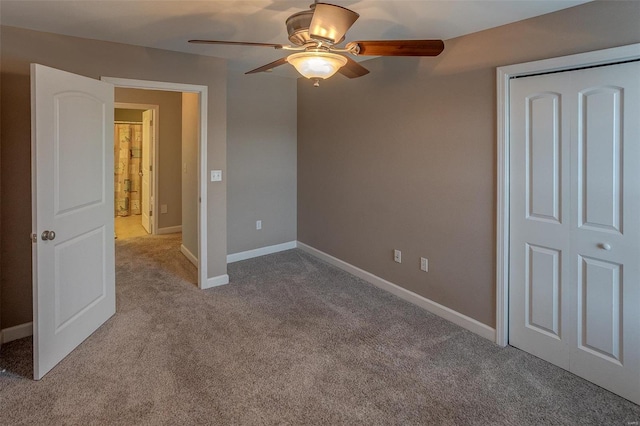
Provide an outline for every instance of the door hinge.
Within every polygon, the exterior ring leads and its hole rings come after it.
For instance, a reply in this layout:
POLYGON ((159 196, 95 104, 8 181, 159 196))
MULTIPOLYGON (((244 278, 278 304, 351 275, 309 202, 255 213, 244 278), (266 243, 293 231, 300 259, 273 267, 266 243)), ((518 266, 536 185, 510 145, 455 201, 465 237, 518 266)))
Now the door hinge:
POLYGON ((34 232, 32 235, 31 233, 31 239, 32 243, 36 243, 37 241, 37 236, 34 232))
POLYGON ((150 164, 149 169, 150 172, 153 171, 153 166, 151 165, 150 164))
POLYGON ((153 215, 153 211, 150 211, 149 214, 150 217, 154 216, 153 215))

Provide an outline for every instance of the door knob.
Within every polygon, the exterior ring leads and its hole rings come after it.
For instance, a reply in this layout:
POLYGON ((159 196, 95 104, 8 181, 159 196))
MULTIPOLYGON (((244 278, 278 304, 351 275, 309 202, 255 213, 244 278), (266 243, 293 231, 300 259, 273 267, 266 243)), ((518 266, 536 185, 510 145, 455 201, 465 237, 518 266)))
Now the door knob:
POLYGON ((56 235, 54 231, 52 231, 44 230, 41 236, 42 240, 46 241, 47 240, 54 240, 56 235))
POLYGON ((602 243, 598 245, 601 246, 599 247, 607 251, 611 250, 611 248, 612 248, 610 244, 606 243, 602 243))

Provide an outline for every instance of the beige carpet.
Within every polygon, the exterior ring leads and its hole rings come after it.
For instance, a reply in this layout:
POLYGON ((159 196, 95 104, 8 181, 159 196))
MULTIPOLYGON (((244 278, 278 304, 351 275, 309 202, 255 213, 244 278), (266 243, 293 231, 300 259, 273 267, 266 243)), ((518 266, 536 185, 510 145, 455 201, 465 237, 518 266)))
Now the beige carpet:
POLYGON ((640 407, 515 348, 502 348, 357 279, 296 249, 229 265, 230 285, 204 291, 195 288, 195 268, 179 253, 179 236, 148 237, 117 241, 117 314, 38 383, 30 380, 31 339, 24 339, 2 346, 0 365, 8 370, 0 375, 0 424, 145 424, 217 424, 257 425, 262 424, 429 425, 553 425, 630 425, 640 420, 640 407))

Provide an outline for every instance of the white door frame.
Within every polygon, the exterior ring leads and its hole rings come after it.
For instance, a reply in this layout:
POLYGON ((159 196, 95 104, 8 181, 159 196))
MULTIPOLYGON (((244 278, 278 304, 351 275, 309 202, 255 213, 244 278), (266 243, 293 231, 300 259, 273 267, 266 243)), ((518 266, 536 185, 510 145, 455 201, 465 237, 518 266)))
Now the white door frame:
POLYGON ((497 208, 496 297, 496 343, 501 346, 506 346, 508 342, 508 322, 509 300, 508 294, 509 282, 509 202, 509 144, 510 124, 509 120, 510 112, 509 100, 510 96, 509 80, 515 77, 554 72, 579 68, 618 63, 640 59, 640 43, 619 47, 543 60, 501 67, 497 68, 497 208))
MULTIPOLYGON (((158 214, 158 198, 157 194, 158 182, 158 174, 159 138, 159 106, 150 104, 127 103, 123 102, 115 102, 113 106, 117 109, 153 110, 153 128, 154 130, 151 162, 153 173, 152 186, 151 193, 153 198, 152 211, 154 215, 158 214)), ((157 234, 157 221, 158 217, 155 215, 151 223, 151 234, 157 234)))
POLYGON ((208 87, 203 85, 186 84, 110 77, 101 77, 101 80, 111 83, 116 87, 126 88, 182 92, 198 93, 199 97, 200 122, 198 152, 199 165, 198 176, 198 193, 199 197, 198 220, 198 287, 201 289, 208 288, 207 283, 207 213, 206 209, 207 203, 207 132, 208 112, 207 108, 208 102, 208 87))

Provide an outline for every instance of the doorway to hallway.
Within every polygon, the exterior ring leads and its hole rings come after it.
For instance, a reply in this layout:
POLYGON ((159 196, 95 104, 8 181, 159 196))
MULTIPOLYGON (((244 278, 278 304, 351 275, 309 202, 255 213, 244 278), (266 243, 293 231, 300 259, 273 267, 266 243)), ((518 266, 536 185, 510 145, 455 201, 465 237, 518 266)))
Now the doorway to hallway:
POLYGON ((207 134, 208 100, 207 87, 198 85, 107 77, 102 77, 101 80, 114 84, 116 92, 120 89, 141 89, 142 91, 155 90, 171 92, 181 92, 183 102, 183 112, 193 124, 195 131, 189 136, 190 142, 186 157, 181 153, 183 174, 188 174, 195 184, 186 186, 195 187, 191 193, 182 192, 186 197, 181 204, 187 207, 189 218, 183 217, 183 225, 189 225, 189 229, 181 229, 183 236, 183 243, 179 250, 198 268, 198 287, 202 289, 228 283, 228 275, 208 279, 208 272, 207 205, 207 134), (190 161, 184 165, 187 156, 190 161), (184 108, 184 104, 188 105, 188 109, 184 108), (187 242, 186 236, 191 237, 187 242))

